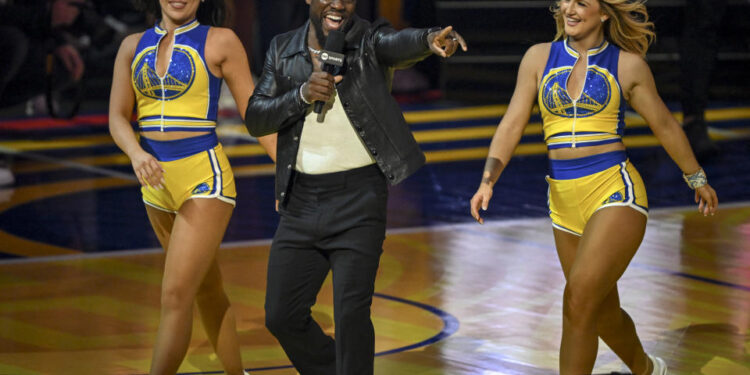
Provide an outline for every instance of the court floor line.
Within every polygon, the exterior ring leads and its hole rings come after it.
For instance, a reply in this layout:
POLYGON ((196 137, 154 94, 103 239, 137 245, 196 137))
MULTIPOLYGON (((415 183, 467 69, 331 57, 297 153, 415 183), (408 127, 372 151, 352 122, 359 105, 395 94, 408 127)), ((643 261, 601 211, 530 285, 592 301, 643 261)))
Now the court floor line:
POLYGON ((132 174, 128 174, 110 169, 102 168, 65 159, 55 158, 50 157, 40 154, 27 151, 23 151, 0 146, 0 154, 7 154, 13 156, 18 156, 33 160, 56 165, 61 165, 73 169, 81 170, 109 177, 121 178, 128 180, 135 181, 138 179, 132 174))
POLYGON ((635 267, 642 269, 646 269, 672 275, 678 277, 685 278, 724 287, 750 292, 750 286, 743 285, 719 280, 703 276, 677 271, 667 269, 655 266, 632 262, 635 267))
MULTIPOLYGON (((375 353, 376 357, 384 356, 403 352, 416 349, 430 345, 449 337, 458 331, 460 323, 457 317, 441 309, 434 306, 402 298, 381 293, 374 293, 374 297, 408 305, 424 310, 440 318, 443 323, 442 329, 436 334, 426 339, 416 343, 375 353)), ((280 370, 294 368, 291 364, 287 365, 273 366, 253 368, 245 368, 246 371, 254 372, 280 370)), ((187 372, 179 373, 176 375, 198 375, 223 374, 225 371, 202 371, 200 372, 187 372)))
MULTIPOLYGON (((532 248, 539 248, 554 252, 554 245, 548 246, 495 233, 479 230, 478 223, 468 222, 463 223, 436 225, 437 226, 400 228, 388 230, 386 235, 406 234, 422 232, 435 232, 460 229, 465 232, 471 232, 483 236, 492 236, 504 241, 510 241, 516 243, 521 243, 532 248)), ((72 260, 86 258, 124 257, 132 255, 161 252, 160 248, 105 252, 92 254, 81 254, 54 256, 46 256, 6 260, 0 261, 2 265, 10 264, 29 263, 72 260)), ((674 276, 750 292, 750 286, 733 283, 684 272, 671 270, 649 265, 633 262, 632 266, 641 269, 645 269, 674 276)), ((272 239, 262 239, 260 240, 227 242, 222 244, 221 250, 240 247, 263 246, 269 246, 272 239)), ((525 218, 521 219, 489 221, 482 227, 507 226, 530 221, 546 221, 546 218, 525 218)), ((677 212, 694 209, 693 205, 676 207, 652 209, 651 213, 677 212)), ((734 202, 722 205, 723 209, 745 207, 750 206, 750 202, 734 202)))
MULTIPOLYGON (((0 153, 15 155, 44 163, 86 171, 107 176, 136 180, 134 175, 107 168, 96 167, 100 165, 127 165, 130 161, 120 153, 115 154, 67 159, 55 158, 32 152, 32 150, 58 149, 68 147, 83 147, 92 145, 113 144, 111 137, 100 135, 86 135, 81 137, 64 137, 52 140, 36 141, 16 141, 0 142, 0 153)), ((497 105, 493 106, 471 107, 406 112, 410 123, 437 121, 451 121, 502 116, 507 106, 497 105)), ((492 137, 496 125, 492 125, 453 129, 415 130, 414 134, 419 143, 449 142, 453 141, 487 139, 492 137)), ((482 159, 486 157, 487 147, 464 148, 426 151, 427 163, 482 159)), ((750 118, 750 108, 743 107, 707 109, 706 117, 708 121, 741 120, 750 118)), ((227 155, 231 158, 263 155, 264 151, 259 144, 226 145, 227 155)), ((236 165, 239 177, 273 174, 273 164, 272 163, 236 165)), ((711 137, 717 140, 750 138, 750 129, 719 129, 709 128, 711 137)), ((658 140, 652 135, 633 135, 624 137, 623 141, 627 147, 646 147, 659 145, 658 140)), ((533 143, 521 143, 513 154, 519 155, 542 154, 546 152, 546 146, 542 141, 533 143)), ((647 126, 645 120, 630 110, 625 120, 628 127, 634 128, 647 126)), ((538 121, 527 124, 523 135, 533 135, 542 134, 542 126, 538 121)), ((17 172, 25 173, 40 172, 51 169, 42 165, 18 166, 17 172)), ((674 117, 679 121, 682 117, 682 112, 673 112, 674 117)))
MULTIPOLYGON (((487 220, 483 226, 475 222, 450 223, 427 226, 419 226, 399 228, 391 228, 386 231, 386 237, 390 235, 407 234, 426 232, 438 232, 451 230, 474 231, 487 234, 486 232, 476 230, 480 228, 487 228, 495 226, 509 226, 532 221, 541 221, 548 222, 548 217, 536 217, 505 220, 487 220)), ((37 263, 100 258, 115 258, 154 253, 164 251, 159 247, 138 249, 106 251, 91 253, 77 253, 69 255, 40 256, 36 257, 20 258, 0 260, 0 265, 11 264, 37 263)), ((232 241, 222 242, 220 250, 225 250, 245 247, 270 246, 272 238, 254 240, 232 241)), ((650 209, 650 214, 676 212, 695 209, 694 205, 689 206, 680 206, 656 208, 650 209)), ((722 203, 720 209, 750 207, 750 201, 742 201, 743 202, 722 203)), ((524 243, 531 247, 541 247, 535 243, 524 243)), ((542 248, 554 250, 554 246, 541 246, 542 248)), ((497 234, 503 238, 510 239, 509 237, 497 234)))
MULTIPOLYGON (((13 151, 8 153, 55 165, 62 165, 74 169, 83 170, 111 177, 125 178, 129 180, 136 181, 135 176, 112 169, 98 167, 94 165, 115 165, 122 166, 130 164, 129 158, 118 154, 72 159, 56 159, 37 154, 26 152, 13 151)), ((488 146, 424 151, 428 163, 437 163, 485 159, 488 151, 488 146)), ((232 166, 235 176, 241 177, 271 175, 275 172, 274 164, 270 163, 260 164, 236 164, 232 166)), ((624 144, 629 148, 655 147, 660 144, 657 138, 652 135, 634 135, 622 137, 624 144)), ((514 155, 542 155, 546 153, 547 149, 544 142, 536 142, 532 143, 520 143, 514 151, 514 155)), ((750 130, 729 132, 711 131, 712 138, 716 140, 749 138, 750 130)), ((231 158, 259 155, 258 147, 245 147, 234 150, 227 146, 227 155, 231 158)), ((37 165, 16 168, 17 173, 43 172, 52 168, 37 165)), ((0 153, 4 152, 4 148, 0 148, 0 153)))
MULTIPOLYGON (((79 148, 93 146, 115 146, 112 138, 108 135, 85 135, 81 136, 61 137, 47 140, 21 140, 0 142, 0 146, 12 150, 26 151, 43 150, 56 150, 70 148, 79 148)), ((413 131, 415 137, 419 143, 441 142, 491 138, 497 127, 497 119, 487 118, 487 124, 466 127, 435 129, 422 129, 413 131)), ((245 156, 263 155, 265 152, 259 144, 255 143, 254 138, 250 137, 242 124, 223 124, 216 132, 229 138, 246 138, 254 143, 237 145, 224 145, 228 153, 231 148, 240 155, 245 156)), ((750 119, 750 109, 733 108, 707 110, 706 118, 710 122, 750 119)), ((626 128, 642 128, 647 126, 646 121, 636 113, 629 112, 625 119, 626 128)), ((524 135, 539 135, 543 134, 541 121, 531 121, 524 128, 524 135)), ((682 116, 680 112, 673 112, 673 116, 680 122, 682 116)), ((721 136, 722 129, 717 129, 715 136, 721 136)), ((444 122, 459 121, 449 119, 444 122)))

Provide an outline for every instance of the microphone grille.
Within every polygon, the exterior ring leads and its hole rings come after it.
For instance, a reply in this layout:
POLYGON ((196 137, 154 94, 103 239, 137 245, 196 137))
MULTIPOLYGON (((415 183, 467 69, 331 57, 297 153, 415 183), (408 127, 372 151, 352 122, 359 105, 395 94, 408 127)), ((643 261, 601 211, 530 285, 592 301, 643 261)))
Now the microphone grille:
POLYGON ((326 43, 325 44, 324 49, 328 51, 340 53, 343 51, 345 42, 345 33, 337 30, 331 30, 328 35, 326 39, 326 43))

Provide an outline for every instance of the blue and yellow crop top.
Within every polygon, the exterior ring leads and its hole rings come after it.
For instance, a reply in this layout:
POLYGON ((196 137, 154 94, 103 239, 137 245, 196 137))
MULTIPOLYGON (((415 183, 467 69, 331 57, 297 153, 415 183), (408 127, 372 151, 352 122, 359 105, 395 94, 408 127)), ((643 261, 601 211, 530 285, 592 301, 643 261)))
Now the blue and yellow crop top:
POLYGON ((153 28, 145 31, 137 46, 131 66, 133 86, 136 98, 138 122, 141 131, 210 131, 215 130, 221 84, 221 79, 215 76, 208 70, 204 55, 206 39, 210 26, 202 25, 196 20, 176 29, 174 33, 175 40, 167 70, 162 78, 156 73, 156 64, 159 42, 168 33, 157 25, 153 28))
POLYGON ((620 49, 605 40, 601 45, 588 51, 587 71, 582 91, 576 100, 571 97, 578 93, 567 93, 567 81, 578 58, 579 54, 564 40, 552 43, 549 58, 542 77, 538 100, 543 123, 544 139, 549 149, 593 146, 621 141, 624 129, 625 100, 623 99, 617 75, 620 49))

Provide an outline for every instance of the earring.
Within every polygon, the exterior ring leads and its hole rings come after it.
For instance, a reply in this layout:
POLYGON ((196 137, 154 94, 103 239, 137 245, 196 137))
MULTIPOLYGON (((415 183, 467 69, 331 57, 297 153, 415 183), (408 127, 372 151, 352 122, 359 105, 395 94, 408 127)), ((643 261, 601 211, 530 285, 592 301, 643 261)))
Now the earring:
POLYGON ((607 20, 605 18, 601 18, 601 22, 603 23, 607 20))

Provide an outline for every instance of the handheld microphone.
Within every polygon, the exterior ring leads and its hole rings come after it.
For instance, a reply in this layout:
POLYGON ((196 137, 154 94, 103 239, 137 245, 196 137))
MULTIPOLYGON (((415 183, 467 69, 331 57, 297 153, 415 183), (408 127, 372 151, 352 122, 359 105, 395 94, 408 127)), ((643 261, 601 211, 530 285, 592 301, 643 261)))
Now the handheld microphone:
MULTIPOLYGON (((322 70, 330 74, 334 73, 337 67, 343 67, 345 54, 342 54, 345 42, 345 33, 337 30, 331 30, 328 35, 326 41, 325 46, 323 51, 321 51, 320 57, 323 63, 322 70)), ((316 101, 314 105, 314 112, 318 114, 321 113, 325 103, 322 101, 316 101)))

